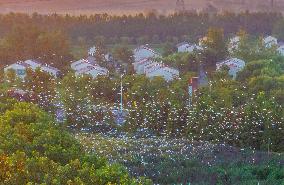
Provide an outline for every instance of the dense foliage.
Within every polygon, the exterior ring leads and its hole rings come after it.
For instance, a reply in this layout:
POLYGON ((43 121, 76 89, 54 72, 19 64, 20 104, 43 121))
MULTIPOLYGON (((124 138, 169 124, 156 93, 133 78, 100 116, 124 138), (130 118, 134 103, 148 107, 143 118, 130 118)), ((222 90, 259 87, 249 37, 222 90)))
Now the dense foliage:
POLYGON ((167 42, 164 47, 171 53, 171 44, 177 44, 178 42, 187 41, 196 42, 200 38, 204 36, 209 28, 214 27, 224 30, 224 34, 226 38, 237 32, 241 28, 256 36, 276 34, 280 40, 284 39, 282 31, 283 25, 283 18, 281 14, 273 13, 251 13, 247 12, 236 14, 227 12, 215 16, 212 18, 206 14, 189 13, 181 14, 176 14, 167 16, 150 13, 146 15, 141 14, 135 15, 125 15, 119 16, 104 14, 97 14, 88 16, 84 15, 78 16, 53 14, 49 15, 42 15, 35 13, 31 15, 16 13, 12 13, 4 15, 0 15, 0 38, 2 38, 0 44, 0 60, 4 62, 13 62, 18 59, 23 60, 23 59, 39 57, 49 63, 55 63, 56 66, 65 66, 61 64, 72 59, 67 51, 70 49, 66 35, 69 37, 73 47, 80 46, 80 48, 76 47, 76 52, 82 48, 93 45, 98 39, 102 39, 108 44, 126 43, 129 44, 141 44, 150 43, 159 44, 167 42))
POLYGON ((214 144, 205 142, 192 142, 185 138, 157 137, 145 137, 147 130, 142 130, 139 137, 138 133, 133 135, 126 133, 119 136, 107 134, 95 134, 85 133, 77 134, 76 138, 85 144, 86 148, 92 152, 95 147, 100 156, 106 156, 112 161, 123 163, 134 176, 138 176, 145 175, 153 180, 154 184, 191 184, 195 185, 230 184, 279 184, 283 183, 284 178, 283 170, 284 158, 283 154, 270 153, 255 151, 244 149, 241 150, 227 145, 214 144))
MULTIPOLYGON (((138 181, 131 178, 122 166, 108 164, 105 160, 83 150, 83 146, 67 132, 66 128, 76 132, 83 130, 105 133, 117 131, 118 135, 123 132, 137 136, 141 134, 151 138, 155 145, 164 137, 172 141, 183 139, 191 143, 209 143, 206 149, 213 151, 209 146, 214 144, 256 150, 279 153, 284 151, 284 57, 277 52, 276 47, 266 48, 262 40, 264 35, 273 33, 282 39, 283 16, 272 13, 246 13, 237 14, 225 13, 210 18, 204 14, 178 14, 167 16, 158 16, 154 14, 130 16, 111 16, 106 14, 87 16, 38 15, 12 14, 0 15, 0 34, 4 36, 0 43, 0 67, 18 60, 34 59, 42 60, 59 68, 64 72, 62 77, 56 79, 50 75, 39 70, 27 70, 27 75, 23 81, 17 78, 15 71, 10 70, 6 74, 0 73, 0 183, 9 184, 45 183, 50 184, 151 184, 148 180, 142 179, 138 181), (149 43, 158 44, 163 53, 163 57, 156 59, 180 70, 180 78, 169 82, 160 77, 150 79, 142 75, 133 75, 133 45, 149 43), (69 69, 69 60, 73 59, 70 49, 71 43, 87 52, 88 45, 96 44, 95 58, 99 65, 109 68, 111 74, 107 77, 103 76, 94 79, 89 76, 77 76, 69 69), (245 60, 246 66, 234 79, 229 75, 226 67, 216 72, 216 63, 230 57, 235 57, 245 60), (207 74, 208 85, 199 88, 195 93, 189 107, 188 80, 194 76, 198 76, 203 67, 207 74), (180 41, 195 41, 203 35, 207 36, 200 42, 204 49, 190 53, 176 53, 175 44, 180 41), (120 126, 116 125, 114 112, 119 106, 121 81, 123 85, 123 105, 126 115, 126 123, 120 126), (239 48, 228 52, 228 37, 236 33, 240 38, 239 48), (9 91, 19 88, 28 94, 26 98, 14 97, 9 91), (107 63, 104 56, 112 47, 113 61, 107 63), (43 110, 63 123, 59 127, 43 110), (10 97, 25 101, 20 103, 10 97)), ((270 184, 280 184, 283 180, 283 161, 261 163, 256 166, 252 163, 219 163, 212 165, 208 162, 205 168, 200 167, 206 163, 206 156, 197 162, 189 156, 183 158, 179 155, 168 155, 180 146, 176 143, 165 149, 166 154, 157 155, 147 148, 146 157, 135 151, 125 156, 113 156, 115 145, 105 143, 107 139, 93 139, 97 146, 91 145, 91 150, 122 163, 129 167, 132 175, 150 176, 155 182, 163 184, 196 182, 202 184, 209 183, 204 181, 203 176, 210 176, 210 183, 229 184, 233 183, 246 184, 255 184, 259 182, 270 184)), ((124 154, 131 150, 131 146, 127 145, 132 140, 122 136, 126 140, 116 144, 123 147, 118 150, 124 154)), ((217 154, 209 153, 215 162, 217 154)), ((169 142, 164 142, 161 147, 168 146, 169 142)), ((159 153, 163 150, 158 146, 159 153)))
POLYGON ((99 158, 92 154, 84 152, 82 146, 74 137, 54 123, 48 115, 34 105, 26 103, 18 103, 13 100, 6 99, 6 97, 1 97, 0 106, 1 113, 0 114, 0 179, 1 184, 91 184, 151 184, 146 180, 136 181, 130 177, 122 166, 116 164, 112 165, 108 164, 105 159, 99 158))

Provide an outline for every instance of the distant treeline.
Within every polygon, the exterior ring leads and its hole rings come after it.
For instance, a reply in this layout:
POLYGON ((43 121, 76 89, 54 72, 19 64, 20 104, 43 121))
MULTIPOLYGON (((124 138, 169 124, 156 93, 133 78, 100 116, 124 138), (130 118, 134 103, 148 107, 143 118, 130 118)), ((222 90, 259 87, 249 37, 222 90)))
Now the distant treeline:
POLYGON ((7 34, 15 26, 24 24, 27 25, 35 25, 47 30, 60 30, 69 35, 73 43, 80 42, 85 42, 92 45, 97 37, 104 37, 106 42, 110 44, 122 42, 126 42, 130 44, 157 43, 166 42, 177 42, 186 40, 190 41, 194 41, 206 34, 208 28, 213 27, 223 28, 226 37, 235 33, 242 28, 248 33, 254 35, 262 35, 275 34, 280 39, 284 39, 284 35, 281 33, 284 27, 283 15, 276 13, 263 12, 253 13, 246 12, 238 14, 228 12, 220 14, 214 15, 191 13, 168 15, 170 16, 158 15, 154 13, 117 16, 105 14, 100 14, 75 16, 54 14, 48 15, 42 15, 35 13, 31 15, 15 13, 0 15, 0 36, 7 34))

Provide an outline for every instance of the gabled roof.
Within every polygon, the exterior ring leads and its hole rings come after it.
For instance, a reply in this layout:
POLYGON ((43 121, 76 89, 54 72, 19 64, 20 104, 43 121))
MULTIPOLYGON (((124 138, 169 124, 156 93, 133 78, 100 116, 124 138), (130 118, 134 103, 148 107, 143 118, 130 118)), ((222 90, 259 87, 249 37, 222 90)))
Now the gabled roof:
POLYGON ((272 36, 267 36, 263 38, 263 41, 266 43, 268 43, 275 40, 277 41, 277 38, 272 36))
POLYGON ((154 54, 155 55, 159 55, 160 57, 160 53, 159 53, 154 50, 150 48, 146 45, 142 45, 138 47, 133 51, 135 52, 139 52, 139 50, 143 50, 143 49, 148 51, 154 54))
POLYGON ((185 41, 180 43, 179 43, 175 46, 178 47, 185 45, 191 45, 191 44, 185 41))
POLYGON ((35 69, 42 66, 43 65, 39 62, 35 60, 29 59, 31 60, 27 60, 22 63, 29 65, 30 68, 35 69))
POLYGON ((242 60, 237 58, 230 58, 230 59, 220 62, 219 62, 216 64, 217 68, 220 68, 224 65, 226 65, 230 67, 241 67, 245 65, 245 61, 242 60))

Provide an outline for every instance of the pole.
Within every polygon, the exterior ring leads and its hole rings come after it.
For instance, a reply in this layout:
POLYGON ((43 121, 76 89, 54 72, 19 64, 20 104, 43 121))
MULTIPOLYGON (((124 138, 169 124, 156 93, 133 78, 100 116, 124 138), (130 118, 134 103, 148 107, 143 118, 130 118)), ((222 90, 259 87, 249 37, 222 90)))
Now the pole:
POLYGON ((120 105, 120 111, 123 112, 123 89, 122 78, 122 74, 121 76, 121 90, 120 95, 121 93, 120 102, 121 100, 120 105))
POLYGON ((271 143, 270 138, 270 130, 269 130, 270 128, 268 124, 268 133, 269 131, 268 135, 268 141, 267 145, 268 143, 267 149, 268 147, 268 157, 270 153, 270 141, 271 143))
POLYGON ((190 84, 188 88, 189 102, 189 107, 193 106, 192 105, 192 102, 193 90, 192 84, 190 84))

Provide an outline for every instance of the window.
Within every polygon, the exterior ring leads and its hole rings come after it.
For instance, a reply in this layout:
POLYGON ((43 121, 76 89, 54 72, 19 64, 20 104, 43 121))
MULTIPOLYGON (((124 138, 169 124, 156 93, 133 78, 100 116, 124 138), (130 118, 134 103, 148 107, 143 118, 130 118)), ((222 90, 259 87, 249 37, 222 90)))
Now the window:
POLYGON ((23 69, 18 69, 17 72, 18 75, 22 76, 26 74, 26 71, 23 69))

